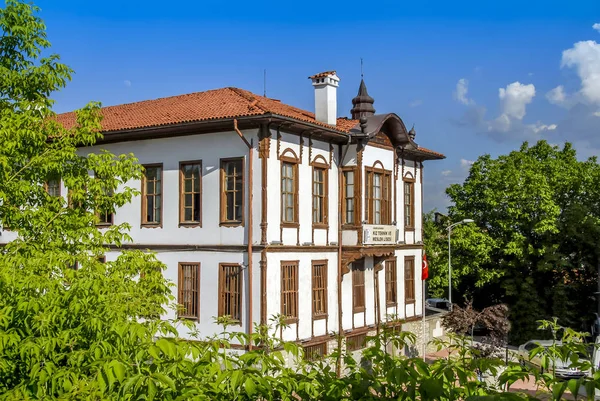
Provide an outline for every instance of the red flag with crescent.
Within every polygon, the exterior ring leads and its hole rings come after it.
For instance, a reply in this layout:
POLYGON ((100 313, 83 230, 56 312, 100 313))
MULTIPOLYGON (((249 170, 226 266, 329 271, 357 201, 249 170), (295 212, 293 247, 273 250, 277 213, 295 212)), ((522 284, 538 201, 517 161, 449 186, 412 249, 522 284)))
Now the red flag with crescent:
POLYGON ((422 280, 427 280, 429 276, 429 272, 427 258, 425 253, 423 254, 422 265, 422 280))

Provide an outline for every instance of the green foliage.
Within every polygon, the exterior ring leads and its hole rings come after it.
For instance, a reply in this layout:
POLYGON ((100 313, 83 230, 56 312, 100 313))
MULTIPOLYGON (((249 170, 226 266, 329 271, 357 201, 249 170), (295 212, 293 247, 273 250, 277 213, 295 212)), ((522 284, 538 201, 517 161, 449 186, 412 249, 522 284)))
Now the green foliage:
MULTIPOLYGON (((600 240, 600 167, 594 158, 580 162, 573 147, 568 143, 561 149, 541 141, 531 147, 526 143, 517 151, 495 158, 485 155, 478 158, 464 183, 451 185, 447 191, 453 203, 449 210, 449 221, 454 222, 470 217, 476 223, 457 226, 452 231, 453 286, 456 297, 473 298, 477 309, 500 303, 507 303, 510 309, 512 326, 511 337, 516 344, 536 336, 535 320, 557 316, 562 323, 580 329, 587 329, 591 321, 590 305, 595 305, 593 296, 597 278, 597 267, 600 261, 597 244, 600 240)), ((429 220, 426 224, 426 245, 439 248, 448 234, 429 220)), ((430 285, 434 294, 446 283, 433 280, 430 285)), ((442 263, 434 263, 433 268, 442 271, 442 263)))
MULTIPOLYGON (((501 372, 502 360, 483 357, 460 336, 445 345, 454 351, 451 357, 429 363, 386 352, 392 343, 398 351, 415 340, 412 334, 381 327, 378 335, 370 338, 359 363, 346 351, 340 338, 339 347, 321 360, 305 361, 300 346, 276 338, 282 318, 273 318, 271 327, 258 326, 252 336, 227 330, 232 321, 218 319, 224 331, 214 338, 203 339, 198 332, 195 341, 181 339, 175 327, 189 323, 159 319, 172 299, 169 284, 162 274, 163 265, 150 253, 120 249, 118 258, 103 264, 98 260, 108 248, 128 241, 127 224, 98 230, 96 211, 110 211, 130 201, 138 192, 126 184, 140 177, 140 168, 132 155, 113 155, 107 152, 85 153, 80 148, 93 146, 101 137, 98 105, 92 103, 78 112, 76 126, 66 129, 54 120, 50 95, 64 87, 72 72, 54 55, 43 58, 42 54, 49 46, 45 34, 45 28, 34 7, 15 0, 9 0, 0 12, 0 131, 0 222, 16 238, 0 249, 0 400, 325 400, 392 400, 527 399, 514 394, 504 394, 501 387, 529 375, 529 369, 513 364, 501 372), (51 197, 44 189, 44 182, 60 177, 69 189, 69 197, 51 197), (476 380, 476 370, 499 377, 500 386, 476 380), (342 364, 346 374, 338 376, 336 365, 342 364), (233 343, 252 350, 239 353, 233 343)), ((534 376, 550 391, 552 399, 559 399, 566 389, 576 393, 579 385, 593 390, 600 381, 596 371, 590 379, 564 385, 547 374, 534 376)), ((574 347, 580 337, 569 330, 560 347, 574 347)), ((545 360, 570 354, 557 346, 545 360)), ((469 235, 466 228, 457 245, 469 235)))

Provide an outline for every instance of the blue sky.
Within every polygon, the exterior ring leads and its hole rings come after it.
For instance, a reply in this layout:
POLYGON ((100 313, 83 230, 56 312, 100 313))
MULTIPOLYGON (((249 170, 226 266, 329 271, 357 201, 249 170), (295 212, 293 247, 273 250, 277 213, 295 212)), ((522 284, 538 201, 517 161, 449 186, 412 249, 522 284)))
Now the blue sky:
POLYGON ((447 206, 444 190, 448 184, 465 179, 470 161, 485 153, 496 155, 518 148, 523 140, 548 139, 551 143, 574 142, 582 157, 598 154, 600 147, 600 24, 600 1, 494 1, 344 2, 176 1, 122 1, 40 0, 41 17, 45 20, 53 49, 76 73, 67 89, 55 95, 57 112, 70 111, 94 100, 110 105, 230 86, 240 87, 262 95, 263 69, 267 69, 267 96, 313 111, 313 94, 308 75, 334 68, 341 79, 338 95, 338 114, 348 116, 360 79, 360 57, 364 59, 365 80, 378 112, 396 112, 408 126, 415 124, 418 144, 448 155, 446 160, 425 163, 425 210, 447 206))

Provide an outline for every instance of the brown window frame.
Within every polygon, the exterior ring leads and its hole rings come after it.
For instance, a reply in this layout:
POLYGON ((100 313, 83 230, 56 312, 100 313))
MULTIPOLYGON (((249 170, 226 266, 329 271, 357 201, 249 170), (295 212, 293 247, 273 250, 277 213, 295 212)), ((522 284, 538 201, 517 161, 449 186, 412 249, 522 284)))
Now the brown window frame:
POLYGON ((328 226, 329 193, 329 166, 321 163, 312 163, 312 221, 314 228, 327 228, 328 226), (315 181, 315 173, 318 171, 322 172, 322 182, 320 182, 323 187, 323 193, 319 195, 315 193, 317 181, 315 181), (317 210, 315 207, 315 201, 320 197, 322 203, 320 221, 315 221, 317 210))
POLYGON ((103 212, 96 212, 96 215, 98 219, 98 223, 96 225, 101 227, 105 227, 110 226, 114 224, 114 213, 112 212, 107 211, 103 212))
POLYGON ((243 288, 243 267, 238 263, 219 263, 219 291, 218 314, 219 317, 227 316, 233 321, 241 325, 243 308, 242 302, 243 302, 242 294, 243 288), (232 276, 234 279, 228 283, 228 281, 232 276))
POLYGON ((367 332, 346 336, 346 351, 357 351, 366 348, 367 344, 367 332))
POLYGON ((327 355, 327 342, 321 342, 319 343, 312 344, 303 346, 303 357, 305 361, 315 361, 322 358, 327 355))
POLYGON ((162 163, 157 163, 153 164, 147 164, 143 165, 144 171, 142 178, 142 191, 141 223, 141 227, 162 228, 164 208, 164 169, 162 163), (155 180, 155 182, 160 182, 160 192, 151 194, 152 197, 160 196, 160 212, 159 217, 160 221, 156 222, 147 220, 147 206, 148 208, 147 195, 147 176, 146 171, 150 168, 160 168, 160 176, 159 180, 155 180))
POLYGON ((391 182, 392 173, 390 170, 386 170, 382 168, 370 167, 365 167, 365 179, 366 199, 365 212, 367 224, 388 225, 392 225, 392 215, 391 211, 392 207, 391 197, 392 189, 392 180, 391 182), (373 184, 375 174, 380 175, 381 177, 381 198, 373 198, 373 184), (374 218, 375 214, 374 207, 376 199, 381 202, 380 218, 380 222, 376 223, 374 218))
POLYGON ((44 182, 44 189, 49 196, 58 198, 62 196, 62 190, 61 179, 59 178, 51 178, 44 182), (50 184, 49 186, 50 181, 57 181, 57 186, 58 192, 59 193, 54 195, 50 194, 50 184))
MULTIPOLYGON (((106 227, 110 226, 114 224, 114 212, 106 210, 107 211, 96 210, 95 213, 98 220, 96 224, 97 227, 106 227)), ((107 190, 107 195, 113 196, 114 192, 112 189, 107 190)), ((96 180, 101 178, 96 175, 95 176, 96 180)))
POLYGON ((397 289, 397 258, 395 257, 385 261, 385 277, 386 299, 386 306, 396 306, 398 298, 397 289))
POLYGON ((361 261, 352 262, 352 299, 353 313, 361 313, 365 312, 366 308, 366 299, 365 276, 365 266, 364 259, 361 259, 361 261), (360 300, 360 304, 358 306, 356 302, 360 300))
POLYGON ((324 319, 328 317, 328 260, 314 260, 312 263, 311 273, 312 313, 313 320, 324 319))
MULTIPOLYGON (((233 158, 220 158, 220 226, 233 227, 244 226, 245 222, 245 204, 246 180, 245 173, 246 175, 245 157, 235 157, 233 158), (238 220, 229 220, 227 217, 227 198, 226 181, 227 177, 225 173, 224 165, 230 162, 241 162, 241 171, 240 175, 242 183, 241 196, 241 218, 238 220)), ((234 194, 234 210, 235 208, 235 199, 237 199, 234 194)), ((232 192, 237 193, 235 189, 232 192)))
POLYGON ((178 262, 178 276, 177 301, 181 308, 178 308, 178 318, 198 321, 200 317, 200 286, 201 264, 198 262, 178 262), (185 286, 187 278, 189 278, 191 285, 191 289, 186 289, 185 286), (186 296, 185 292, 190 292, 190 301, 186 302, 184 299, 186 296), (187 267, 191 272, 190 276, 186 278, 186 272, 184 271, 187 267), (189 311, 188 307, 191 307, 191 312, 189 311))
POLYGON ((281 195, 280 204, 281 214, 280 218, 282 227, 293 227, 291 228, 299 227, 299 199, 298 195, 299 189, 298 171, 299 159, 287 156, 281 156, 280 159, 281 163, 280 168, 280 191, 281 195), (285 219, 286 215, 286 209, 284 199, 284 195, 290 194, 286 191, 284 193, 284 184, 283 169, 286 164, 290 164, 292 167, 292 193, 291 193, 293 201, 293 221, 288 221, 285 219))
POLYGON ((281 314, 284 318, 287 324, 293 323, 297 323, 299 316, 298 311, 299 307, 298 302, 298 286, 299 274, 298 269, 299 261, 281 261, 280 278, 281 287, 280 288, 281 296, 280 300, 281 306, 281 314), (289 267, 293 270, 289 278, 286 272, 289 267), (287 314, 286 305, 290 304, 291 313, 287 314), (286 279, 292 282, 286 285, 286 279))
POLYGON ((343 167, 342 170, 342 225, 347 226, 355 226, 360 225, 359 216, 358 203, 358 199, 360 187, 360 183, 357 183, 358 175, 358 167, 343 167), (346 173, 351 171, 353 174, 353 194, 349 197, 347 194, 347 180, 346 173), (349 222, 347 218, 347 200, 352 199, 353 203, 354 210, 352 211, 353 221, 349 222))
POLYGON ((405 256, 404 261, 404 286, 405 304, 414 304, 416 296, 415 279, 415 256, 405 256))
POLYGON ((415 192, 414 194, 415 186, 415 179, 406 177, 403 180, 403 206, 404 224, 405 230, 413 231, 415 228, 415 192), (407 186, 410 188, 409 202, 407 205, 407 201, 406 190, 407 186), (407 208, 410 212, 410 220, 407 220, 407 208))
POLYGON ((202 227, 202 194, 203 190, 202 181, 202 160, 193 160, 191 161, 183 161, 179 163, 179 226, 198 227, 202 227), (185 189, 186 178, 184 169, 188 166, 195 166, 195 165, 199 166, 199 175, 198 179, 199 183, 199 187, 198 192, 194 191, 194 178, 192 177, 192 192, 186 192, 185 189), (185 220, 185 211, 188 207, 185 203, 185 199, 186 195, 192 195, 192 218, 197 207, 198 211, 198 220, 185 220), (194 206, 195 195, 198 194, 198 204, 194 206))

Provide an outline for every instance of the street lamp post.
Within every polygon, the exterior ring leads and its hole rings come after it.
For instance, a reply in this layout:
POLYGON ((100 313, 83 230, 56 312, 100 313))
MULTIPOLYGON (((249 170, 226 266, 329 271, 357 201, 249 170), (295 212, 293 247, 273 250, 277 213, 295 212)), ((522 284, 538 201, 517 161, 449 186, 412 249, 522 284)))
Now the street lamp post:
POLYGON ((448 295, 450 306, 450 312, 453 308, 452 299, 452 281, 451 274, 452 276, 451 259, 451 236, 452 228, 456 226, 461 224, 472 223, 475 221, 471 219, 464 219, 464 220, 454 223, 447 227, 448 233, 448 278, 449 284, 448 295))

